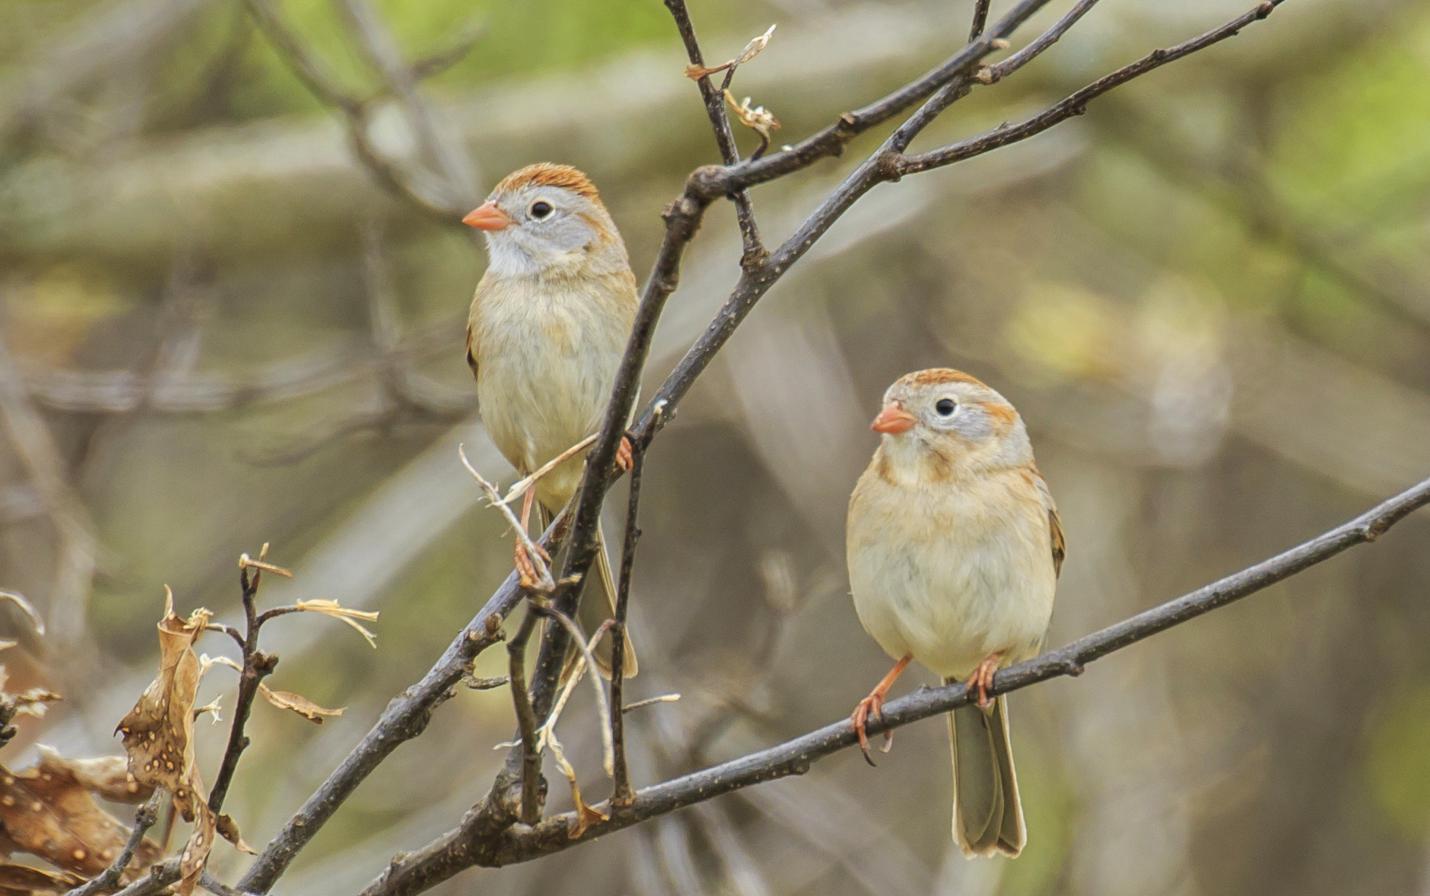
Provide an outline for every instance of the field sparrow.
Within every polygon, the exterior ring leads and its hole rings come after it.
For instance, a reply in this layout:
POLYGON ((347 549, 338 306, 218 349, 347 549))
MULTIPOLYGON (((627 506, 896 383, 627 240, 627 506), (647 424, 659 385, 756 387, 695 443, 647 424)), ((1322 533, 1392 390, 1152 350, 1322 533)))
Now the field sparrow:
MULTIPOLYGON (((471 303, 467 333, 467 357, 476 379, 481 416, 494 443, 521 475, 529 474, 599 429, 637 306, 636 283, 622 238, 588 177, 575 168, 540 162, 514 172, 498 183, 485 203, 465 216, 462 222, 484 232, 490 262, 471 303)), ((584 455, 578 454, 545 474, 525 493, 520 519, 527 526, 535 502, 539 502, 543 524, 561 510, 579 489, 584 455)), ((604 541, 598 527, 597 577, 604 595, 582 601, 583 622, 588 633, 610 615, 616 595, 604 541)), ((534 577, 532 564, 518 540, 515 557, 519 572, 528 580, 534 577)), ((624 674, 636 675, 637 665, 628 637, 624 674)), ((629 468, 631 446, 623 438, 617 461, 629 468)), ((596 658, 608 664, 609 640, 604 638, 596 658)))
POLYGON ((871 715, 877 718, 890 687, 912 659, 950 681, 964 680, 978 692, 978 705, 961 706, 949 715, 954 787, 953 837, 967 855, 1018 855, 1027 840, 1010 745, 1005 696, 990 700, 986 691, 997 668, 1037 655, 1047 629, 1064 552, 1060 521, 1049 489, 1038 471, 1025 427, 1016 410, 998 393, 970 375, 949 368, 908 373, 889 388, 871 428, 881 434, 881 443, 852 493, 847 520, 847 555, 853 599, 860 623, 897 665, 854 710, 853 719, 867 760, 866 722, 871 715))

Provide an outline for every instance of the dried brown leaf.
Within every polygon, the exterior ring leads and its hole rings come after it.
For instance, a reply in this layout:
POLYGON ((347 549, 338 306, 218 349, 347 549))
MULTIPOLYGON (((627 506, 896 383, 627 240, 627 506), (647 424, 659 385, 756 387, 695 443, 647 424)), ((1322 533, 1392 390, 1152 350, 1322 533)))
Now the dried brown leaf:
POLYGON ((59 896, 84 883, 84 877, 67 872, 55 872, 23 865, 11 864, 0 864, 0 893, 4 896, 59 896))
POLYGON ((301 612, 313 612, 336 618, 353 628, 365 638, 371 647, 376 648, 375 635, 356 620, 375 622, 380 614, 375 611, 364 611, 344 607, 335 600, 327 599, 316 599, 305 601, 299 601, 293 606, 301 612))
POLYGON ((291 711, 317 724, 322 724, 327 718, 341 717, 346 707, 330 709, 320 706, 307 698, 295 693, 269 688, 266 684, 260 683, 259 690, 263 697, 273 706, 291 711))
MULTIPOLYGON (((0 767, 0 823, 6 836, 18 849, 34 854, 61 869, 90 877, 102 872, 122 850, 129 835, 128 830, 98 805, 84 785, 65 764, 43 761, 35 767, 18 773, 0 767)), ((136 867, 142 867, 160 858, 159 846, 147 840, 141 844, 136 856, 136 867)))
POLYGON ((112 756, 82 759, 67 759, 51 747, 41 744, 36 746, 40 754, 39 769, 68 774, 85 790, 111 801, 135 804, 141 803, 152 794, 153 788, 142 784, 129 772, 127 759, 123 756, 112 756))
POLYGON ((777 26, 772 24, 764 33, 750 40, 736 57, 715 66, 708 67, 691 64, 685 68, 685 76, 694 80, 741 65, 753 59, 761 53, 768 44, 777 26))
POLYGON ((60 695, 47 689, 37 687, 9 697, 14 704, 18 714, 36 717, 42 717, 45 713, 49 703, 59 701, 63 699, 60 695))
POLYGON ((217 819, 216 824, 217 833, 239 850, 250 855, 257 855, 256 851, 243 840, 236 822, 228 814, 220 814, 217 819))
POLYGON ((189 838, 180 854, 179 878, 173 886, 173 892, 179 896, 190 896, 197 886, 215 842, 217 818, 202 798, 194 801, 194 824, 189 838))
POLYGON ((763 106, 751 106, 752 99, 748 97, 737 103, 730 91, 726 90, 724 96, 728 104, 737 117, 741 124, 755 131, 768 141, 772 131, 779 129, 781 125, 777 118, 763 106))
POLYGON ((145 690, 132 710, 122 719, 117 727, 129 756, 129 769, 142 785, 163 787, 172 794, 175 806, 187 821, 194 821, 194 804, 202 802, 201 785, 194 765, 193 712, 201 666, 192 646, 204 630, 210 612, 203 609, 195 610, 185 621, 173 613, 172 593, 166 588, 165 616, 158 625, 160 648, 159 674, 145 690))

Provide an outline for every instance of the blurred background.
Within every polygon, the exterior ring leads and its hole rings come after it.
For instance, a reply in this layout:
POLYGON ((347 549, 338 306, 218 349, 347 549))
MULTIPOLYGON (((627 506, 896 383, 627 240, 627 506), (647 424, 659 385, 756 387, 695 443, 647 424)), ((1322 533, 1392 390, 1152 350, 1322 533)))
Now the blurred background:
MULTIPOLYGON (((377 652, 332 619, 287 616, 264 631, 282 663, 269 683, 347 711, 321 728, 260 704, 228 808, 252 844, 264 844, 401 689, 419 677, 510 569, 510 540, 456 457, 461 442, 489 478, 514 478, 482 434, 462 346, 465 311, 485 258, 458 218, 507 171, 536 159, 571 162, 593 175, 643 274, 662 232, 658 213, 693 167, 719 159, 670 16, 659 2, 308 0, 246 6, 233 0, 0 0, 0 331, 0 588, 29 596, 49 624, 38 639, 4 606, 0 634, 23 642, 4 656, 14 686, 47 685, 67 697, 42 720, 25 720, 4 761, 15 768, 43 741, 73 756, 119 753, 110 731, 153 675, 163 586, 233 622, 239 599, 235 558, 266 541, 298 578, 265 583, 264 606, 320 596, 379 611, 377 652)), ((848 213, 756 310, 650 450, 632 617, 643 660, 627 696, 684 695, 631 715, 635 780, 646 784, 776 742, 845 715, 888 667, 849 604, 842 554, 847 494, 876 443, 866 427, 887 384, 909 369, 953 365, 980 375, 1021 409, 1061 511, 1069 547, 1049 644, 1059 644, 1235 570, 1347 519, 1430 472, 1430 8, 1410 0, 1296 0, 1237 38, 1134 82, 1048 134, 972 162, 879 188, 848 213)), ((641 894, 1254 894, 1430 893, 1430 517, 1420 513, 1384 538, 1248 600, 1011 698, 1031 846, 1017 862, 966 862, 951 845, 948 758, 942 721, 906 727, 876 770, 846 750, 800 778, 762 785, 523 867, 470 872, 434 892, 641 894)), ((779 31, 733 85, 782 119, 776 143, 797 138, 924 71, 963 42, 970 1, 694 0, 691 9, 709 61, 728 58, 773 22, 779 31)), ((354 893, 389 860, 450 827, 487 789, 513 725, 506 691, 463 691, 362 786, 280 883, 281 893, 354 893)), ((1033 112, 1115 66, 1219 24, 1249 3, 1147 4, 1106 0, 1035 64, 953 108, 922 141, 926 147, 1033 112)), ((662 379, 735 282, 740 245, 725 202, 708 216, 658 334, 647 383, 662 379)), ((752 194, 766 240, 779 242, 879 137, 866 135, 847 154, 752 194)), ((589 692, 579 690, 560 728, 591 798, 603 798, 589 692)), ((227 730, 199 725, 200 760, 210 779, 227 730)), ((230 672, 216 668, 199 697, 232 703, 230 672)), ((210 869, 231 881, 244 859, 220 844, 210 869)), ((1019 35, 1024 41, 1067 6, 1056 2, 1019 35)), ((479 675, 504 672, 499 649, 481 657, 479 675)), ((570 804, 555 776, 552 808, 570 804)))

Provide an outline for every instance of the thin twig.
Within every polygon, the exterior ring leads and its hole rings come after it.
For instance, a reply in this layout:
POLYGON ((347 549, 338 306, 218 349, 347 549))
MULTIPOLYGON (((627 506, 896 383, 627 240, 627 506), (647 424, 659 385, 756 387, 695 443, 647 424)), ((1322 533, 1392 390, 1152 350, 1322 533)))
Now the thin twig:
POLYGON ((113 894, 113 896, 154 896, 166 890, 168 886, 180 878, 180 859, 176 857, 151 867, 148 874, 113 894))
MULTIPOLYGON (((476 658, 487 648, 503 639, 502 620, 523 597, 514 571, 456 636, 425 675, 390 702, 378 720, 269 842, 237 885, 242 892, 267 893, 300 851, 311 840, 354 791, 395 749, 425 732, 433 711, 453 695, 453 688, 468 675, 476 658)), ((563 514, 548 529, 540 543, 550 550, 565 533, 570 518, 563 514)), ((502 817, 495 806, 484 818, 489 821, 502 817)))
POLYGON ((525 492, 544 476, 561 464, 583 451, 595 442, 598 434, 594 433, 579 441, 536 469, 531 473, 515 482, 500 499, 498 503, 509 504, 518 497, 522 496, 525 492))
POLYGON ((458 452, 462 464, 476 480, 487 496, 489 505, 495 507, 503 514, 538 574, 536 582, 530 587, 534 590, 544 594, 549 594, 555 590, 555 583, 543 557, 544 549, 539 548, 532 540, 521 522, 503 499, 496 485, 485 479, 475 468, 466 456, 463 445, 459 443, 458 452))
POLYGON ((571 674, 571 679, 561 697, 553 708, 551 715, 542 725, 543 730, 553 730, 562 705, 583 676, 588 671, 595 699, 603 747, 603 767, 609 777, 613 775, 613 750, 611 736, 611 712, 592 651, 596 642, 604 635, 604 623, 588 640, 575 621, 551 607, 538 604, 532 604, 539 614, 553 619, 565 628, 580 652, 579 665, 571 674))
POLYGON ((790 147, 763 157, 718 169, 702 169, 698 191, 706 199, 725 195, 738 189, 770 181, 810 166, 821 159, 841 154, 845 146, 857 136, 885 122, 930 96, 954 80, 970 76, 980 61, 1051 0, 1023 0, 982 34, 929 72, 865 106, 841 115, 836 122, 790 147))
POLYGON ((542 801, 540 774, 540 755, 537 745, 537 716, 533 709, 528 691, 525 670, 525 652, 536 621, 535 604, 529 603, 526 614, 518 631, 507 643, 510 686, 519 733, 519 748, 521 752, 521 791, 519 820, 527 824, 535 824, 540 816, 542 801))
POLYGON ((216 778, 208 797, 209 808, 216 814, 220 812, 236 771, 241 756, 251 742, 245 733, 245 727, 262 682, 276 667, 279 657, 258 651, 258 639, 263 621, 257 612, 256 596, 264 569, 291 576, 285 569, 265 562, 268 546, 265 542, 256 561, 244 555, 240 559, 240 585, 246 625, 241 644, 243 662, 228 740, 216 778))
POLYGON ((130 834, 121 852, 104 871, 81 886, 68 891, 64 896, 95 896, 109 891, 118 884, 149 829, 154 825, 158 817, 159 806, 166 795, 162 789, 156 789, 149 799, 138 808, 130 834))
POLYGON ((931 151, 894 160, 893 167, 898 176, 916 173, 966 160, 1038 134, 1071 117, 1082 114, 1090 101, 1139 76, 1238 34, 1245 27, 1268 17, 1283 0, 1267 0, 1255 8, 1203 34, 1169 48, 1155 50, 1138 60, 1094 81, 1045 110, 1015 125, 1002 125, 983 134, 931 151))
POLYGON ((630 805, 633 798, 625 749, 625 729, 623 716, 627 710, 623 698, 624 672, 624 658, 630 590, 636 546, 641 534, 637 524, 638 511, 644 463, 649 439, 633 444, 633 462, 630 474, 628 502, 612 632, 611 702, 622 711, 611 714, 609 735, 614 758, 612 807, 620 809, 630 805))
POLYGON ((993 84, 1025 65, 1054 44, 1084 15, 1096 4, 1099 0, 1079 0, 1079 2, 1053 25, 1032 42, 1007 58, 980 71, 976 78, 981 84, 989 85, 993 84))
MULTIPOLYGON (((721 87, 717 88, 711 81, 709 75, 701 75, 697 82, 722 160, 728 166, 739 162, 739 153, 725 107, 724 90, 730 86, 736 66, 732 65, 727 71, 721 87)), ((743 188, 729 193, 736 206, 736 214, 743 241, 741 267, 748 271, 763 262, 767 254, 760 237, 751 200, 743 188)), ((665 0, 665 4, 674 19, 691 65, 704 68, 704 59, 684 0, 665 0)))
MULTIPOLYGON (((630 808, 589 825, 578 837, 570 837, 573 813, 551 816, 532 829, 507 829, 494 839, 487 828, 479 833, 470 814, 462 825, 419 850, 399 856, 381 878, 364 889, 359 896, 407 896, 434 885, 473 865, 498 866, 535 859, 699 802, 703 802, 743 788, 806 772, 815 761, 858 743, 851 721, 844 719, 784 743, 638 791, 630 808)), ((1277 555, 1158 606, 1083 637, 1063 647, 998 672, 989 693, 1002 694, 1057 677, 1080 675, 1086 664, 1278 583, 1357 545, 1372 542, 1413 511, 1430 504, 1430 479, 1426 479, 1356 518, 1277 555)), ((973 697, 962 683, 920 690, 885 705, 882 719, 869 727, 877 734, 969 704, 973 697)))
POLYGON ((969 36, 969 43, 978 39, 982 34, 986 26, 991 0, 974 0, 974 6, 969 36))
POLYGON ((627 713, 656 704, 678 702, 681 698, 680 693, 668 693, 646 698, 627 704, 622 707, 622 713, 627 713))

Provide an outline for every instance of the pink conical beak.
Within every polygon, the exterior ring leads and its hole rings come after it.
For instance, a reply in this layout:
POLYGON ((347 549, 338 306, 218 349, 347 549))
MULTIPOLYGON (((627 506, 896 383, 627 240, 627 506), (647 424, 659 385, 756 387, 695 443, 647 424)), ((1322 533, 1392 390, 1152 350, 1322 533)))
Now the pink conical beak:
POLYGON ((897 403, 890 403, 884 407, 871 424, 871 429, 876 432, 887 434, 896 434, 905 432, 915 425, 917 418, 906 411, 897 403))
POLYGON ((494 201, 489 201, 470 212, 462 219, 462 223, 476 229, 488 231, 498 231, 504 229, 512 224, 512 219, 496 205, 494 201))

